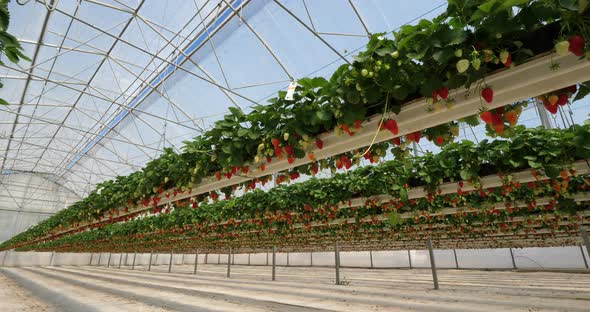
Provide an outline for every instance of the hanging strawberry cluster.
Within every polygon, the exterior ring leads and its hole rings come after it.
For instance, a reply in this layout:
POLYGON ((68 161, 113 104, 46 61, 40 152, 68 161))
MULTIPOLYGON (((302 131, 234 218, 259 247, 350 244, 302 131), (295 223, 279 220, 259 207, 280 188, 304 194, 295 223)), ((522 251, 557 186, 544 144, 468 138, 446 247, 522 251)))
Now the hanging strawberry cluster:
POLYGON ((527 106, 528 102, 523 102, 510 105, 504 107, 500 107, 495 109, 481 112, 480 115, 481 120, 485 122, 486 126, 486 130, 490 136, 496 136, 507 137, 511 135, 512 130, 517 124, 523 108, 527 106))
POLYGON ((577 92, 577 85, 572 85, 572 86, 545 94, 538 96, 537 98, 544 106, 547 110, 553 114, 556 114, 560 106, 564 106, 570 102, 570 98, 577 92))

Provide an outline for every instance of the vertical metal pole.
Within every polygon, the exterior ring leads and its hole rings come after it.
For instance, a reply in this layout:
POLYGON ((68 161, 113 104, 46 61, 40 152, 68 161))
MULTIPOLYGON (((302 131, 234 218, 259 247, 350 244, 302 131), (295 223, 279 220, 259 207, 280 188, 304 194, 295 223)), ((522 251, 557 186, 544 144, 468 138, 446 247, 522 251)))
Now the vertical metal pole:
MULTIPOLYGON (((276 267, 275 269, 276 263, 276 248, 274 245, 272 248, 272 280, 275 281, 276 273, 276 267)), ((267 260, 268 262, 268 258, 267 256, 267 260)))
POLYGON ((513 269, 517 269, 513 253, 512 248, 509 248, 510 253, 513 266, 513 269))
POLYGON ((579 246, 582 258, 583 258, 584 264, 587 269, 589 268, 588 263, 585 256, 582 245, 579 246))
POLYGON ((235 263, 235 254, 232 254, 231 258, 231 262, 233 266, 235 263))
POLYGON ((197 265, 199 262, 199 251, 197 248, 197 252, 195 254, 195 267, 193 271, 193 274, 197 274, 197 265))
POLYGON ((118 266, 118 267, 120 270, 122 261, 123 255, 121 252, 118 266))
POLYGON ((581 227, 580 229, 580 233, 584 242, 585 246, 586 244, 586 249, 589 254, 590 254, 590 239, 587 232, 585 228, 581 227))
POLYGON ((286 266, 289 266, 289 254, 287 251, 287 259, 286 263, 287 261, 286 266))
POLYGON ((432 242, 430 238, 427 238, 427 243, 429 251, 430 261, 433 278, 434 288, 436 290, 440 289, 439 288, 437 273, 434 254, 432 246, 432 242))
POLYGON ((231 263, 231 259, 232 253, 231 247, 230 246, 228 254, 227 273, 227 278, 230 278, 231 263))
POLYGON ((100 252, 99 255, 99 259, 97 265, 98 266, 100 266, 100 264, 102 256, 102 252, 100 252))
POLYGON ((156 253, 155 258, 154 264, 152 265, 157 266, 158 264, 158 259, 159 253, 156 253))
POLYGON ((338 285, 340 285, 340 260, 339 253, 338 242, 336 239, 335 244, 335 276, 336 280, 335 284, 338 285))
POLYGON ((310 251, 310 266, 313 266, 313 251, 310 251))
POLYGON ((185 254, 184 253, 182 254, 181 265, 184 265, 185 254))
POLYGON ((7 256, 10 251, 5 251, 4 254, 2 264, 2 266, 5 266, 7 256))
POLYGON ((218 264, 220 264, 220 253, 218 253, 218 264))
POLYGON ((266 254, 266 264, 268 267, 269 263, 269 259, 268 261, 269 257, 269 253, 267 251, 266 254))
POLYGON ((553 127, 551 123, 549 115, 548 116, 547 111, 544 107, 542 102, 538 100, 534 100, 536 101, 536 105, 537 111, 539 115, 542 126, 546 128, 547 129, 552 129, 553 127))
POLYGON ((132 270, 134 270, 134 268, 136 261, 136 253, 134 253, 134 255, 132 265, 132 270))
POLYGON ((90 267, 92 265, 93 255, 93 253, 91 253, 91 255, 89 265, 90 267))
POLYGON ((124 264, 124 266, 127 266, 128 264, 128 253, 126 253, 124 264))
POLYGON ((208 262, 208 253, 205 254, 205 259, 204 263, 207 264, 208 262))
POLYGON ((151 267, 152 263, 153 252, 151 252, 150 255, 149 263, 148 264, 148 271, 151 271, 151 267))
POLYGON ((172 266, 173 255, 173 251, 170 252, 169 265, 168 271, 170 274, 172 266))
POLYGON ((410 250, 407 251, 408 255, 409 265, 409 269, 412 269, 412 263, 411 254, 410 250))
POLYGON ((50 260, 50 266, 53 266, 53 261, 55 253, 56 252, 52 252, 52 254, 50 260))
POLYGON ((252 254, 248 253, 248 265, 251 265, 251 255, 252 254))
POLYGON ((111 259, 112 253, 109 253, 108 261, 107 266, 108 269, 110 266, 111 259))
POLYGON ((373 257, 372 250, 369 251, 370 259, 370 268, 374 268, 373 261, 373 257))
POLYGON ((457 256, 456 251, 457 250, 453 249, 454 257, 456 265, 456 269, 459 269, 458 259, 457 256))

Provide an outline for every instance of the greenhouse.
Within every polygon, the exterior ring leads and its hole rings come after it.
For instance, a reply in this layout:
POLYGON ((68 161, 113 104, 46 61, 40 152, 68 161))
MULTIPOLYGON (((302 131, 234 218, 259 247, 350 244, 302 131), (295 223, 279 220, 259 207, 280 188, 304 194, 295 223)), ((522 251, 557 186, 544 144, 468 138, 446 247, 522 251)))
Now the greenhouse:
POLYGON ((590 0, 571 0, 0 0, 0 311, 589 311, 590 289, 590 0))

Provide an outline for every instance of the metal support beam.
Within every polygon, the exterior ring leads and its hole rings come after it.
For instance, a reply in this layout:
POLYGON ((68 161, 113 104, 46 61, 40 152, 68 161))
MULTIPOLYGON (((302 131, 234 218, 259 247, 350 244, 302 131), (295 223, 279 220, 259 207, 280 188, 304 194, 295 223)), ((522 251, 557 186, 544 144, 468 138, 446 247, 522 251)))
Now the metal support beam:
POLYGON ((313 251, 311 251, 310 254, 310 266, 313 266, 313 251))
POLYGON ((195 268, 193 270, 193 274, 197 274, 197 265, 199 262, 199 251, 197 248, 197 252, 195 254, 195 268))
POLYGON ((287 252, 287 257, 286 255, 287 259, 286 262, 286 266, 289 266, 289 252, 287 252))
POLYGON ((370 262, 370 267, 371 269, 374 268, 373 261, 373 257, 372 250, 369 250, 370 262))
POLYGON ((266 251, 266 264, 268 267, 269 263, 269 259, 268 261, 269 255, 268 251, 267 253, 266 251))
POLYGON ((335 283, 336 285, 340 285, 340 257, 338 245, 338 241, 336 239, 335 244, 335 279, 336 277, 335 283))
POLYGON ((206 253, 205 256, 205 264, 209 263, 208 262, 208 253, 206 253))
POLYGON ((148 264, 148 271, 151 271, 151 267, 152 263, 153 252, 151 252, 150 255, 149 263, 148 264))
POLYGON ((248 265, 251 265, 251 260, 250 257, 251 259, 251 255, 252 254, 248 253, 248 265))
POLYGON ((230 278, 231 263, 231 259, 232 253, 231 247, 230 246, 228 254, 227 267, 227 278, 230 278))
POLYGON ((52 252, 50 260, 49 266, 53 266, 53 261, 55 253, 56 252, 52 252))
POLYGON ((220 253, 218 253, 218 263, 216 264, 220 264, 220 253))
POLYGON ((93 257, 93 253, 91 253, 90 261, 89 262, 89 266, 93 265, 92 264, 93 257))
POLYGON ((409 269, 412 269, 412 262, 410 250, 408 250, 407 253, 408 253, 409 269))
POLYGON ((99 259, 97 265, 98 266, 100 266, 101 259, 102 257, 102 253, 99 253, 99 259))
POLYGON ((438 279, 437 274, 435 261, 434 252, 432 246, 432 241, 429 237, 427 240, 428 250, 429 248, 429 254, 431 267, 433 279, 434 289, 437 290, 439 289, 438 279))
POLYGON ((128 264, 128 253, 126 253, 125 256, 124 266, 127 266, 128 264))
POLYGON ((107 268, 111 267, 110 266, 111 259, 112 253, 109 253, 108 261, 107 264, 107 268))
POLYGON ((512 265, 513 265, 513 269, 517 269, 517 267, 515 261, 514 255, 512 249, 513 248, 509 248, 510 253, 511 257, 512 265))
POLYGON ((134 255, 132 265, 132 269, 133 271, 135 266, 136 260, 136 253, 134 253, 134 255))
POLYGON ((172 268, 173 252, 172 250, 170 253, 169 263, 168 272, 169 273, 170 273, 172 268))
POLYGON ((121 253, 120 255, 118 267, 120 269, 121 268, 122 258, 123 258, 123 254, 121 253))
MULTIPOLYGON (((275 281, 276 277, 276 248, 274 245, 272 248, 272 281, 275 281)), ((268 262, 268 258, 267 256, 267 260, 268 262)))
POLYGON ((590 256, 590 239, 586 230, 584 227, 581 227, 580 229, 580 233, 584 242, 585 246, 586 244, 586 249, 590 256))
POLYGON ((583 259, 586 270, 587 269, 589 268, 588 263, 585 256, 582 245, 579 246, 581 254, 581 255, 583 259))
POLYGON ((458 258, 457 259, 456 249, 453 249, 454 257, 456 265, 456 269, 459 269, 458 258))

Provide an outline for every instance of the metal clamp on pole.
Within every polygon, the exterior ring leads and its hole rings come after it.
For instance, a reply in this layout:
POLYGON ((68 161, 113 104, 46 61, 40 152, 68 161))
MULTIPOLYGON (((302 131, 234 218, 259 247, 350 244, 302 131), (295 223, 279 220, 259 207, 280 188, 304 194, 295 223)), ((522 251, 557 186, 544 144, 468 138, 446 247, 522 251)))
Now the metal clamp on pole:
POLYGON ((427 241, 429 252, 431 267, 433 278, 434 289, 437 290, 439 289, 438 279, 437 274, 435 261, 434 252, 432 246, 432 242, 430 238, 428 238, 427 241))

